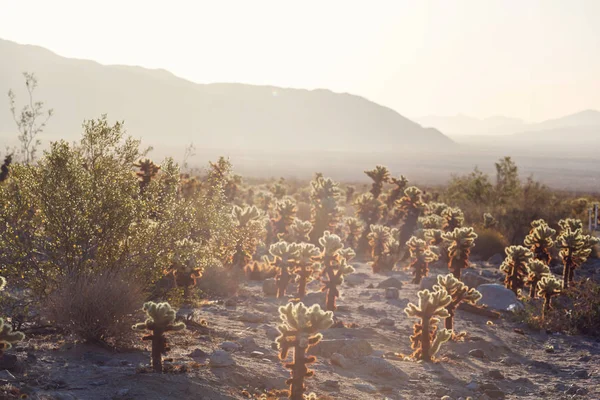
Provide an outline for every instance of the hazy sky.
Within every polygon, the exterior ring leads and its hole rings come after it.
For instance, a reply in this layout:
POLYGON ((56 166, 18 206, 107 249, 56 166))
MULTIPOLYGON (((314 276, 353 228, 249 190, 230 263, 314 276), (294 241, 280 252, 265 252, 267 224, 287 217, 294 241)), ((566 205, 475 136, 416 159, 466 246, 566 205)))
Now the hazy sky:
POLYGON ((91 59, 107 64, 126 64, 167 69, 179 76, 198 82, 237 82, 306 88, 328 88, 335 91, 358 94, 390 107, 409 117, 464 114, 482 117, 501 114, 535 121, 592 108, 600 109, 600 0, 535 0, 409 1, 255 0, 169 1, 107 0, 99 1, 77 0, 0 0, 0 38, 46 47, 62 56, 91 59))

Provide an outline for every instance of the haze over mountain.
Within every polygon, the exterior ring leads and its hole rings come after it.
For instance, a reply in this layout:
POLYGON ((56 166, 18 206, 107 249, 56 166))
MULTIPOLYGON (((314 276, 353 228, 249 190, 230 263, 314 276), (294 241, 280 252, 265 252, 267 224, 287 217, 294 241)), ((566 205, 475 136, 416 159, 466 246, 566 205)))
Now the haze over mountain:
MULTIPOLYGON (((127 131, 134 136, 143 138, 145 143, 158 147, 181 148, 193 141, 197 147, 223 149, 276 151, 283 150, 338 150, 362 152, 388 152, 398 149, 448 148, 454 146, 454 142, 435 129, 422 127, 391 109, 354 95, 334 93, 328 90, 302 90, 231 83, 197 84, 177 77, 165 70, 153 70, 129 66, 106 66, 92 61, 64 58, 40 47, 0 40, 0 94, 12 89, 17 93, 17 104, 21 105, 25 99, 24 71, 35 73, 39 81, 36 98, 55 110, 55 116, 50 121, 42 138, 46 141, 61 138, 73 140, 79 137, 83 120, 96 118, 107 112, 111 121, 124 120, 127 131)), ((14 137, 15 127, 7 106, 0 107, 0 140, 14 137)))

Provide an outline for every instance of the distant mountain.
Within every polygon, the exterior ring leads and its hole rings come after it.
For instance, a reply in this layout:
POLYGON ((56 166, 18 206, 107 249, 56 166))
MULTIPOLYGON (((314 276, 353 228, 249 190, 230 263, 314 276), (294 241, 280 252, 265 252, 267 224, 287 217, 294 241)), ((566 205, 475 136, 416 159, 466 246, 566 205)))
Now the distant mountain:
POLYGON ((501 116, 495 116, 483 119, 479 119, 460 114, 455 116, 428 116, 416 119, 417 122, 426 127, 434 127, 442 131, 446 134, 452 136, 491 135, 498 135, 514 133, 525 128, 526 124, 523 120, 501 116))
MULTIPOLYGON (((409 149, 446 149, 455 145, 453 141, 434 128, 425 128, 392 110, 355 95, 334 93, 328 90, 305 90, 231 83, 198 84, 179 78, 167 71, 128 66, 106 66, 92 61, 64 58, 40 47, 0 40, 0 94, 4 95, 11 88, 17 93, 18 103, 22 105, 25 95, 22 71, 34 72, 40 83, 35 97, 55 110, 55 115, 50 121, 42 138, 46 141, 61 138, 72 140, 79 137, 83 120, 95 118, 107 112, 110 120, 125 120, 125 126, 129 133, 158 148, 184 146, 193 141, 197 148, 211 148, 243 150, 338 150, 364 152, 397 152, 409 149)), ((0 101, 0 140, 14 137, 14 125, 5 102, 0 101)))

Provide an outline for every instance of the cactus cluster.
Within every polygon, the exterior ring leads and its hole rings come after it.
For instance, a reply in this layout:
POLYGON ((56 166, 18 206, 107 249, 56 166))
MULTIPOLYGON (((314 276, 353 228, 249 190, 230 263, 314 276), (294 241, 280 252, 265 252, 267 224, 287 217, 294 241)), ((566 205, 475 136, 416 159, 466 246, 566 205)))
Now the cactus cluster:
POLYGON ((285 236, 288 232, 289 227, 293 224, 296 218, 297 208, 296 203, 293 199, 289 198, 284 198, 280 200, 277 200, 275 208, 277 214, 277 218, 272 221, 273 223, 275 236, 280 239, 285 236))
POLYGON ((458 228, 462 227, 464 223, 464 213, 459 208, 447 207, 441 212, 441 216, 444 218, 444 222, 442 228, 445 232, 451 232, 458 228))
POLYGON ((412 260, 410 267, 413 271, 414 279, 411 283, 420 284, 422 278, 428 275, 429 269, 429 263, 430 263, 438 259, 438 255, 431 250, 427 242, 414 236, 413 235, 406 244, 408 246, 412 260))
POLYGON ((311 234, 311 242, 316 244, 325 231, 334 231, 338 222, 340 221, 342 213, 342 209, 339 204, 340 203, 341 191, 338 184, 331 179, 320 176, 311 181, 311 192, 310 196, 311 204, 311 215, 313 227, 311 234))
POLYGON ((398 240, 400 246, 404 246, 405 244, 413 234, 416 228, 419 217, 425 208, 426 206, 422 198, 422 191, 418 188, 414 186, 404 189, 404 196, 397 201, 397 204, 400 212, 404 215, 404 219, 402 227, 400 229, 398 240))
POLYGON ((548 266, 552 259, 551 254, 551 250, 554 246, 554 239, 556 234, 556 230, 552 229, 544 220, 541 219, 531 222, 531 229, 529 233, 525 238, 524 243, 531 251, 535 259, 539 260, 548 266))
POLYGON ((275 277, 277 289, 277 298, 282 298, 286 295, 286 291, 291 279, 291 268, 295 266, 299 251, 299 246, 295 243, 289 243, 282 241, 271 245, 269 251, 274 258, 273 264, 277 267, 278 271, 275 277))
POLYGON ((518 295, 525 285, 526 280, 529 275, 529 264, 533 256, 532 252, 528 248, 521 246, 510 246, 505 249, 506 257, 504 261, 500 266, 500 270, 506 274, 506 277, 504 282, 506 287, 518 295))
POLYGON ((236 227, 235 236, 235 246, 234 253, 229 264, 232 267, 242 270, 251 260, 261 239, 265 234, 264 219, 263 215, 259 209, 255 206, 247 206, 243 208, 234 205, 232 213, 235 227, 236 227))
POLYGON ((480 300, 482 296, 481 293, 474 288, 470 288, 456 278, 451 274, 443 276, 438 276, 438 280, 437 287, 433 286, 435 290, 445 290, 450 296, 452 300, 446 307, 448 315, 445 319, 445 328, 448 330, 453 331, 453 324, 455 312, 458 306, 463 302, 473 304, 480 300))
POLYGON ((367 253, 369 248, 369 239, 370 227, 378 223, 382 217, 383 213, 384 205, 380 200, 376 198, 370 193, 366 193, 359 196, 355 201, 356 215, 362 222, 364 227, 361 235, 358 240, 356 249, 359 254, 363 255, 367 253))
POLYGON ((312 223, 309 221, 303 221, 297 218, 295 218, 292 224, 287 227, 287 232, 278 239, 293 243, 309 242, 310 238, 309 236, 312 229, 312 223))
POLYGON ((542 261, 538 259, 534 259, 529 262, 528 267, 528 275, 526 283, 530 288, 530 298, 535 298, 538 290, 538 285, 541 279, 547 276, 550 276, 550 270, 549 266, 542 261))
POLYGON ((378 273, 392 270, 399 258, 399 242, 397 238, 399 230, 382 225, 371 225, 369 234, 367 236, 371 252, 371 259, 372 257, 371 267, 374 273, 378 273))
POLYGON ((568 288, 570 283, 574 281, 574 271, 587 260, 592 251, 593 247, 597 245, 600 241, 599 239, 592 236, 583 234, 583 227, 581 221, 571 218, 559 221, 559 225, 562 231, 557 239, 557 244, 560 249, 559 253, 564 265, 563 276, 563 289, 568 288))
POLYGON ((132 328, 137 331, 149 330, 153 333, 143 336, 142 340, 150 340, 152 343, 152 366, 154 371, 159 373, 163 371, 162 356, 170 350, 165 333, 175 331, 179 331, 185 328, 184 322, 175 322, 176 316, 175 310, 166 302, 161 303, 147 302, 142 307, 148 318, 144 322, 136 324, 132 328))
POLYGON ((552 308, 551 303, 552 298, 560 294, 561 292, 561 282, 552 276, 544 276, 538 284, 538 296, 544 299, 544 302, 542 312, 542 320, 544 320, 549 310, 552 308))

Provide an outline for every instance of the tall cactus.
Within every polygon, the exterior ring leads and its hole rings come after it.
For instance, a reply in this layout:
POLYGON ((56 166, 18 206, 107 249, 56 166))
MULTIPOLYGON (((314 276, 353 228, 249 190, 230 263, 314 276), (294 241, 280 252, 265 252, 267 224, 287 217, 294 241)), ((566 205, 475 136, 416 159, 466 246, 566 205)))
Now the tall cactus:
POLYGON ((390 178, 390 174, 388 169, 384 166, 377 165, 373 170, 364 171, 366 175, 370 177, 373 181, 372 186, 370 192, 376 200, 382 193, 384 183, 389 182, 390 178))
POLYGON ((354 268, 347 263, 355 256, 355 252, 349 248, 344 248, 340 237, 327 231, 326 231, 319 241, 322 248, 322 252, 320 258, 322 264, 321 277, 321 281, 323 284, 322 290, 326 295, 326 309, 329 311, 335 311, 336 307, 336 298, 340 296, 338 286, 343 284, 345 275, 354 272, 354 268))
POLYGON ((380 225, 370 225, 370 232, 368 235, 369 244, 371 249, 371 259, 372 257, 371 267, 374 273, 379 273, 385 271, 389 271, 393 269, 397 260, 395 252, 393 250, 397 242, 394 237, 392 229, 386 226, 380 225))
POLYGON ((288 358, 289 350, 293 349, 293 359, 291 363, 283 364, 286 368, 291 370, 291 378, 287 380, 286 384, 290 385, 289 394, 289 400, 303 400, 306 389, 304 379, 314 376, 314 372, 307 367, 316 361, 316 357, 307 355, 308 349, 318 343, 322 338, 320 331, 326 330, 333 325, 333 313, 323 311, 318 304, 308 308, 301 302, 296 304, 290 303, 279 308, 281 322, 277 328, 280 334, 276 339, 279 351, 279 359, 284 361, 288 358))
POLYGON ((544 320, 549 310, 552 308, 551 301, 553 297, 559 295, 561 292, 561 284, 559 280, 550 275, 551 276, 546 276, 541 279, 538 285, 538 296, 544 298, 544 303, 542 311, 542 320, 544 320))
POLYGON ((363 225, 359 219, 352 217, 348 217, 344 219, 344 220, 347 233, 345 241, 345 244, 355 250, 358 248, 358 244, 360 237, 361 233, 363 230, 363 225))
POLYGON ((535 298, 538 290, 538 284, 541 279, 546 276, 550 276, 550 268, 542 261, 538 259, 534 259, 530 261, 528 266, 529 274, 526 283, 530 288, 530 298, 535 298))
POLYGON ((261 237, 265 235, 264 218, 260 210, 255 206, 241 208, 235 205, 232 212, 236 229, 235 233, 235 247, 231 262, 231 266, 241 269, 251 261, 261 237))
POLYGON ((529 274, 529 268, 528 266, 534 254, 527 248, 522 246, 511 246, 505 249, 506 257, 504 261, 500 266, 500 270, 506 274, 506 277, 504 282, 506 287, 518 295, 520 290, 524 287, 525 281, 529 274))
POLYGON ((529 233, 525 238, 524 243, 532 252, 535 259, 542 261, 545 265, 549 265, 552 258, 550 252, 554 245, 554 238, 556 234, 556 230, 552 229, 544 220, 541 219, 532 221, 531 226, 532 228, 529 233))
POLYGON ((283 298, 286 293, 287 287, 290 281, 290 269, 294 266, 299 253, 299 245, 295 243, 280 242, 270 245, 270 254, 275 258, 274 265, 278 268, 278 272, 276 276, 277 292, 277 298, 283 298))
POLYGON ((364 255, 368 253, 369 247, 369 240, 368 236, 370 232, 370 226, 378 223, 382 216, 384 206, 382 202, 374 197, 371 193, 365 193, 358 197, 355 202, 356 215, 363 223, 364 228, 358 241, 356 249, 359 255, 364 255))
POLYGON ((445 319, 445 328, 449 330, 453 331, 453 324, 456 308, 463 302, 473 304, 480 300, 482 296, 482 294, 474 288, 470 288, 450 274, 443 276, 438 276, 438 284, 439 288, 433 287, 436 289, 442 288, 451 296, 452 300, 446 307, 449 315, 445 319))
POLYGON ((385 200, 385 204, 389 213, 395 207, 396 203, 403 195, 408 183, 408 180, 402 174, 399 178, 395 178, 391 177, 388 182, 394 186, 390 189, 385 200))
POLYGON ((447 318, 449 314, 446 308, 452 301, 451 296, 443 289, 439 289, 432 292, 426 289, 418 292, 419 301, 417 305, 409 303, 404 311, 410 317, 415 317, 421 320, 414 325, 414 334, 410 337, 411 341, 411 347, 414 351, 412 355, 416 360, 431 361, 433 357, 439 350, 442 344, 448 341, 452 336, 452 331, 445 329, 438 330, 437 324, 440 318, 447 318))
POLYGON ((400 246, 403 247, 415 231, 420 214, 424 210, 426 206, 422 199, 422 192, 419 188, 412 186, 405 189, 403 197, 399 199, 397 203, 399 208, 404 215, 404 223, 400 229, 399 240, 400 246))
POLYGON ((275 208, 277 213, 277 218, 273 220, 273 224, 276 236, 280 239, 287 234, 289 228, 294 222, 296 216, 297 210, 296 202, 290 198, 284 198, 280 200, 277 200, 275 208))
POLYGON ((409 248, 412 259, 410 266, 413 270, 414 279, 411 283, 420 284, 422 278, 428 275, 429 269, 429 263, 438 259, 438 256, 432 251, 424 240, 412 236, 410 240, 406 244, 409 248))
POLYGON ((185 324, 182 322, 175 323, 176 313, 174 309, 166 302, 161 303, 147 302, 142 307, 148 318, 144 322, 136 324, 132 328, 138 331, 148 330, 153 332, 145 336, 142 340, 152 340, 152 364, 154 371, 159 373, 163 371, 162 360, 162 355, 169 351, 168 342, 165 333, 175 331, 179 331, 185 328, 185 324))
POLYGON ((448 243, 449 269, 456 278, 460 280, 462 269, 469 267, 469 257, 477 235, 471 227, 466 227, 464 228, 456 228, 452 231, 443 234, 444 241, 448 243))

